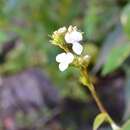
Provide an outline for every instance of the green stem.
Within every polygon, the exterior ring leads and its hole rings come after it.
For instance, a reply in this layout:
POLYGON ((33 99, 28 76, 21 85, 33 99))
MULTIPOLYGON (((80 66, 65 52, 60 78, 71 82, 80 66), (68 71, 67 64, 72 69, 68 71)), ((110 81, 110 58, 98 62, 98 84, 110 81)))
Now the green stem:
MULTIPOLYGON (((101 102, 98 97, 96 92, 95 89, 90 89, 92 90, 88 89, 90 90, 92 95, 94 99, 97 104, 98 107, 101 112, 106 112, 106 110, 103 106, 101 102)), ((87 88, 93 88, 91 87, 95 88, 94 87, 91 83, 90 86, 87 88)))
POLYGON ((88 76, 86 68, 82 68, 81 71, 81 73, 85 80, 85 86, 90 90, 91 94, 97 105, 99 109, 102 113, 106 113, 107 117, 108 120, 111 125, 112 123, 116 125, 117 126, 110 116, 107 111, 104 107, 98 96, 94 87, 90 79, 89 78, 89 74, 88 76))

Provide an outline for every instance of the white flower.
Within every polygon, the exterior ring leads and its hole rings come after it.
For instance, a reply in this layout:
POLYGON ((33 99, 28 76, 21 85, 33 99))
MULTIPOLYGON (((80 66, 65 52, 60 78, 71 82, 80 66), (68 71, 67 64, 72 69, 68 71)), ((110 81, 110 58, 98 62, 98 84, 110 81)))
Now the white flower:
POLYGON ((67 27, 63 27, 59 28, 57 32, 60 33, 65 33, 67 29, 65 28, 67 27))
POLYGON ((67 30, 67 28, 66 27, 62 27, 58 29, 59 30, 54 31, 52 38, 53 36, 53 38, 58 35, 60 35, 66 32, 67 30))
POLYGON ((60 71, 63 71, 67 69, 69 65, 69 64, 73 62, 74 57, 72 53, 68 52, 69 53, 63 53, 59 54, 56 56, 56 60, 59 64, 59 67, 60 71))
POLYGON ((51 43, 55 45, 59 45, 58 46, 61 44, 63 44, 62 40, 63 42, 64 38, 63 37, 67 31, 67 28, 66 27, 62 27, 57 30, 53 32, 52 37, 51 43))
POLYGON ((74 27, 70 26, 68 29, 68 31, 65 35, 65 40, 68 44, 72 44, 72 48, 75 53, 79 55, 82 53, 83 48, 81 44, 79 43, 83 38, 82 33, 78 31, 76 27, 74 27))
POLYGON ((65 35, 65 39, 67 43, 72 43, 73 45, 73 43, 81 41, 83 39, 82 34, 83 33, 76 31, 78 30, 75 30, 71 32, 67 32, 65 35))
POLYGON ((83 49, 82 45, 81 44, 77 42, 76 44, 76 42, 74 43, 73 44, 72 48, 74 52, 78 55, 80 55, 82 53, 83 49))

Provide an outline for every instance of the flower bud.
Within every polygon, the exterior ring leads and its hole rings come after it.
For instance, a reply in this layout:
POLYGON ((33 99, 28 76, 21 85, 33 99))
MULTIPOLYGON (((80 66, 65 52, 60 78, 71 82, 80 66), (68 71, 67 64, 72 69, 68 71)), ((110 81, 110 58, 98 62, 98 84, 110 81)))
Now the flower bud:
POLYGON ((61 47, 65 45, 65 43, 64 36, 67 30, 66 27, 61 27, 63 28, 60 28, 57 30, 53 32, 52 37, 51 43, 53 44, 61 47))

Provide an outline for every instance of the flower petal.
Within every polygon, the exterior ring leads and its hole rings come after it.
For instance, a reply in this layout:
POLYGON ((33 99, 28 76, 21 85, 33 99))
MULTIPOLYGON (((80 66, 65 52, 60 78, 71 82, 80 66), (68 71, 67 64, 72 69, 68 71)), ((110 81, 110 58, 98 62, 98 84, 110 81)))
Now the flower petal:
POLYGON ((86 59, 90 59, 90 55, 87 54, 82 58, 86 59))
POLYGON ((72 43, 81 41, 83 38, 82 33, 78 31, 75 30, 71 32, 67 32, 65 35, 65 41, 68 43, 72 43))
POLYGON ((72 40, 69 32, 68 31, 65 35, 65 39, 66 43, 73 43, 73 40, 72 40))
POLYGON ((66 54, 66 63, 72 63, 74 58, 73 54, 69 52, 66 54))
POLYGON ((74 41, 77 42, 81 41, 83 38, 82 33, 78 31, 73 31, 72 33, 71 31, 71 36, 74 41))
POLYGON ((66 32, 67 28, 66 30, 66 27, 62 27, 58 29, 58 33, 62 33, 66 32))
POLYGON ((78 43, 73 43, 73 44, 72 48, 74 52, 78 55, 80 55, 82 53, 83 49, 82 45, 81 44, 77 42, 78 43))
POLYGON ((74 58, 73 54, 69 52, 67 53, 62 53, 57 55, 56 57, 56 61, 60 63, 68 63, 66 64, 71 63, 72 63, 74 58))
POLYGON ((65 71, 68 67, 69 64, 65 63, 60 63, 59 66, 60 71, 65 71))
POLYGON ((56 56, 56 61, 60 63, 61 62, 65 62, 66 58, 66 53, 61 53, 56 56))

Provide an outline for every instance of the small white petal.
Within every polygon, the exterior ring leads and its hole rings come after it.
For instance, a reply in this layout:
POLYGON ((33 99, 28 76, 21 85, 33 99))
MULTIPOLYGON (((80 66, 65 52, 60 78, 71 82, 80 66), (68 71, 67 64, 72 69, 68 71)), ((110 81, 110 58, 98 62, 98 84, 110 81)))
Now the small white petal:
POLYGON ((82 58, 87 59, 91 58, 89 57, 91 56, 87 54, 82 58))
POLYGON ((66 27, 62 27, 58 29, 58 33, 62 33, 66 32, 67 28, 66 30, 66 27))
POLYGON ((60 63, 61 62, 65 62, 66 57, 66 53, 61 53, 56 56, 56 61, 60 63))
POLYGON ((75 30, 71 32, 67 32, 65 35, 65 41, 68 43, 72 43, 81 41, 83 38, 82 33, 78 31, 75 30))
POLYGON ((73 54, 69 52, 68 52, 66 56, 66 62, 68 63, 72 63, 74 58, 73 54))
POLYGON ((68 43, 73 43, 73 40, 72 40, 69 32, 65 34, 65 41, 68 43))
POLYGON ((79 43, 73 43, 73 44, 72 48, 74 52, 78 55, 80 55, 82 53, 83 49, 82 45, 79 43))
POLYGON ((68 68, 68 64, 66 63, 60 63, 59 66, 60 71, 64 71, 68 68))
POLYGON ((76 42, 78 42, 82 40, 83 39, 82 34, 82 33, 77 31, 73 31, 71 34, 72 39, 76 42))
POLYGON ((61 53, 56 56, 56 61, 60 63, 72 63, 74 58, 73 54, 69 52, 67 53, 61 53))
POLYGON ((73 30, 73 26, 71 24, 68 28, 68 32, 71 32, 73 30))

